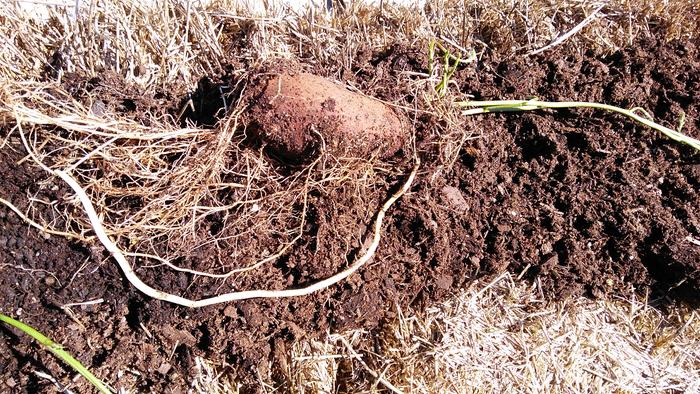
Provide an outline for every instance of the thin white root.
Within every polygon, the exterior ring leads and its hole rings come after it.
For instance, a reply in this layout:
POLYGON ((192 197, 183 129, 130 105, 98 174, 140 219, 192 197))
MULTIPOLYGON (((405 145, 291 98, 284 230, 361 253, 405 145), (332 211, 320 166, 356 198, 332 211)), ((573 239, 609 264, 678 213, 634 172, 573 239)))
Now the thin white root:
POLYGON ((0 203, 5 205, 16 214, 24 221, 31 226, 47 234, 52 235, 62 236, 68 238, 72 238, 87 242, 92 240, 92 237, 82 237, 81 235, 73 233, 54 230, 45 225, 42 225, 34 221, 24 214, 14 205, 10 202, 0 197, 0 203))
POLYGON ((588 16, 577 25, 569 31, 558 38, 554 40, 549 44, 543 47, 530 52, 526 55, 530 56, 538 54, 548 50, 562 43, 569 38, 577 33, 590 23, 596 18, 599 11, 603 8, 605 4, 600 6, 596 9, 588 16))
POLYGON ((375 221, 372 241, 365 253, 346 269, 332 276, 302 288, 279 290, 253 290, 228 293, 208 298, 197 300, 188 299, 153 288, 143 282, 136 274, 122 252, 106 233, 92 203, 82 187, 67 173, 60 170, 50 171, 69 185, 74 191, 82 204, 97 237, 104 246, 112 255, 131 284, 145 294, 153 298, 180 305, 195 308, 227 302, 257 298, 281 298, 307 295, 326 288, 348 277, 369 261, 375 253, 381 239, 381 226, 387 211, 411 186, 415 178, 420 163, 417 159, 415 166, 402 187, 387 200, 377 214, 375 221))

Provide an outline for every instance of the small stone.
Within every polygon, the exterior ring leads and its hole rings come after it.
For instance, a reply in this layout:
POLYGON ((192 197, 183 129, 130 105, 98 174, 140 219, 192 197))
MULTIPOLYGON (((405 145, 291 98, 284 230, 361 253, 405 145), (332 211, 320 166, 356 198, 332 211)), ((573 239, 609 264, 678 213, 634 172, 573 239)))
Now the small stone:
POLYGON ((511 231, 512 227, 508 224, 504 224, 499 224, 496 226, 498 231, 501 233, 506 233, 511 231))
POLYGON ((224 316, 231 318, 235 318, 237 317, 237 313, 236 308, 232 305, 228 305, 224 310, 224 316))
POLYGON ((101 116, 105 114, 107 108, 104 102, 100 100, 96 100, 96 101, 92 103, 91 108, 90 108, 92 113, 97 116, 101 116))
POLYGON ((469 209, 469 205, 463 195, 460 189, 452 186, 446 185, 441 189, 442 195, 445 200, 450 208, 458 212, 463 213, 467 212, 469 209))
POLYGON ((553 251, 553 247, 551 243, 550 242, 546 242, 541 245, 541 253, 542 255, 546 255, 552 252, 553 251))
POLYGON ((436 280, 436 284, 439 289, 446 290, 450 289, 453 283, 453 280, 452 276, 448 275, 439 275, 436 280))
POLYGON ((14 388, 17 384, 15 380, 11 377, 5 381, 6 386, 8 386, 10 388, 14 388))
POLYGON ((158 372, 163 375, 165 375, 169 372, 172 367, 169 363, 162 363, 158 369, 158 372))

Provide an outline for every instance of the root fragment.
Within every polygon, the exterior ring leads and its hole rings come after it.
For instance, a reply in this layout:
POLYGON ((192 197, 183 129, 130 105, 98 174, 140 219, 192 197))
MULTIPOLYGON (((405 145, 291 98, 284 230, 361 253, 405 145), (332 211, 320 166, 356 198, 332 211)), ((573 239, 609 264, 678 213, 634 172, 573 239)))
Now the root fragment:
POLYGON ((59 170, 52 171, 53 174, 59 177, 70 186, 77 195, 89 219, 97 238, 113 256, 129 281, 132 285, 150 297, 180 305, 195 308, 227 302, 258 298, 281 298, 307 295, 326 288, 346 278, 356 271, 371 259, 375 253, 381 238, 381 226, 387 211, 404 193, 410 189, 419 167, 419 160, 400 189, 387 200, 377 214, 375 221, 372 241, 365 253, 346 269, 332 276, 302 288, 279 290, 252 290, 228 293, 208 298, 197 300, 188 299, 153 288, 146 284, 137 276, 121 250, 108 236, 96 212, 92 203, 82 187, 66 172, 59 170))
POLYGON ((79 234, 61 231, 56 230, 52 229, 45 225, 41 225, 30 218, 23 213, 13 204, 9 201, 2 198, 0 198, 0 203, 5 205, 16 214, 24 221, 29 225, 47 234, 52 235, 62 236, 71 239, 76 239, 84 242, 88 242, 92 240, 92 237, 84 237, 79 234))

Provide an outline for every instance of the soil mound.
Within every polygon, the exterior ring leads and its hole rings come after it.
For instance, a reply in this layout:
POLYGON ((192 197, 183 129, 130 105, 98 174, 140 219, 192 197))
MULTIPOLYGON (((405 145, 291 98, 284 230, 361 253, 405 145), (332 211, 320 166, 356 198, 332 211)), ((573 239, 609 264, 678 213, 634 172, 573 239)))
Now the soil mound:
POLYGON ((306 73, 289 74, 283 73, 271 78, 267 81, 262 92, 254 96, 250 113, 253 131, 271 148, 272 152, 287 159, 300 162, 323 149, 337 156, 364 157, 376 154, 383 158, 390 157, 399 150, 407 138, 406 123, 386 105, 377 100, 349 90, 322 77, 306 73))
MULTIPOLYGON (((433 132, 444 121, 427 112, 415 118, 417 148, 424 166, 414 186, 387 215, 382 241, 373 261, 346 282, 307 297, 275 300, 254 300, 191 310, 149 299, 124 280, 113 261, 97 248, 56 237, 45 239, 3 206, 0 220, 0 311, 21 311, 21 318, 65 345, 100 376, 110 380, 127 364, 137 373, 121 376, 120 384, 145 392, 164 392, 187 385, 184 378, 194 371, 193 355, 216 358, 251 371, 245 388, 255 390, 261 377, 279 365, 295 340, 353 328, 372 330, 397 317, 397 309, 419 308, 452 296, 478 276, 509 271, 540 281, 544 296, 623 294, 635 291, 657 298, 685 299, 697 303, 700 284, 700 210, 700 164, 696 152, 617 115, 578 110, 485 116, 473 119, 481 138, 466 142, 450 172, 434 178, 438 145, 433 132), (61 308, 67 304, 96 298, 104 301, 82 307, 76 321, 61 308), (165 363, 171 367, 167 377, 158 372, 165 363), (87 341, 69 341, 78 334, 87 341)), ((475 67, 459 69, 454 76, 462 91, 480 100, 536 96, 550 100, 592 100, 625 107, 646 106, 662 124, 675 124, 679 113, 688 114, 684 133, 700 137, 700 68, 697 45, 646 41, 637 48, 605 56, 551 52, 534 58, 501 60, 486 55, 475 67)), ((359 97, 324 79, 304 74, 283 74, 268 79, 251 98, 250 122, 256 118, 258 133, 273 150, 301 159, 323 146, 315 136, 318 131, 328 149, 349 149, 338 153, 367 154, 376 150, 385 156, 396 152, 403 138, 400 117, 370 98, 359 97)), ((362 234, 387 190, 377 190, 373 201, 350 185, 310 194, 303 238, 259 277, 249 276, 228 280, 230 288, 281 288, 314 281, 336 272, 338 259, 361 247, 349 233, 362 234)), ((30 197, 38 201, 64 201, 71 197, 66 187, 24 162, 20 143, 13 136, 0 154, 0 187, 3 196, 25 211, 30 197)), ((407 78, 425 70, 426 58, 419 51, 399 47, 367 59, 373 68, 353 70, 354 83, 364 91, 396 103, 409 90, 407 78)), ((0 382, 10 379, 33 392, 54 390, 31 372, 46 367, 61 381, 68 378, 52 357, 32 346, 30 341, 5 331, 0 337, 0 382)), ((138 274, 155 287, 197 298, 220 292, 222 283, 197 281, 183 272, 142 269, 138 274)), ((179 263, 186 267, 201 268, 206 259, 224 259, 241 249, 254 252, 267 244, 239 241, 213 216, 210 228, 234 241, 209 244, 179 263)), ((53 204, 35 204, 37 218, 51 218, 53 204)), ((284 371, 273 371, 283 383, 284 371)), ((386 185, 400 183, 395 175, 386 185)))

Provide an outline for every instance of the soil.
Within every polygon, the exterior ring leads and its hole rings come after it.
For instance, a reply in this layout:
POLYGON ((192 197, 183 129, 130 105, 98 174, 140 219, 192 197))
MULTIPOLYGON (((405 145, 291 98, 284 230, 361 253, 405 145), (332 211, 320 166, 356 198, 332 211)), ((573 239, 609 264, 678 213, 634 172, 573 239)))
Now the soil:
MULTIPOLYGON (((293 341, 353 328, 376 330, 396 316, 397 307, 418 309, 449 297, 476 278, 508 270, 540 281, 547 297, 649 294, 653 297, 697 303, 700 286, 700 248, 688 240, 700 238, 700 156, 692 150, 617 115, 587 110, 478 116, 469 122, 478 138, 467 142, 453 166, 435 177, 439 154, 434 131, 446 121, 431 113, 412 114, 423 168, 414 186, 387 215, 381 244, 373 261, 347 281, 307 297, 277 300, 254 300, 193 310, 147 299, 126 282, 115 264, 98 246, 42 236, 6 208, 0 208, 0 311, 22 319, 63 344, 98 376, 140 392, 186 392, 195 354, 235 366, 246 391, 256 392, 258 377, 269 373, 284 385, 284 361, 293 341), (62 308, 67 303, 103 299, 96 304, 62 308)), ((682 111, 686 114, 685 133, 700 139, 700 60, 697 43, 665 43, 646 40, 634 48, 606 56, 555 51, 530 58, 501 59, 488 54, 476 65, 463 66, 454 76, 462 91, 480 99, 539 97, 550 100, 591 100, 625 107, 644 106, 663 124, 674 125, 682 111)), ((357 250, 361 245, 337 245, 338 237, 365 230, 382 199, 370 203, 345 188, 312 197, 304 239, 270 269, 283 277, 256 284, 250 277, 239 285, 285 287, 328 276, 338 268, 327 263, 345 250, 357 250), (338 223, 352 213, 359 219, 338 223)), ((427 59, 422 50, 396 46, 380 53, 365 53, 348 76, 360 89, 388 102, 411 102, 406 71, 425 72, 427 59)), ((0 390, 7 392, 53 392, 53 386, 32 371, 47 371, 62 383, 73 377, 48 354, 19 333, 4 327, 0 329, 0 390)), ((64 204, 70 197, 67 188, 29 164, 14 137, 0 155, 1 195, 25 210, 29 197, 64 204)), ((188 289, 188 275, 163 272, 144 276, 149 283, 197 297, 216 288, 188 289)), ((389 160, 397 166, 410 168, 410 151, 406 145, 389 160)), ((48 218, 54 208, 49 204, 35 204, 38 215, 48 218)), ((318 74, 331 75, 334 70, 315 67, 318 74)), ((79 391, 87 391, 82 380, 76 381, 79 391)), ((387 180, 397 186, 402 177, 387 180)))
POLYGON ((384 158, 391 157, 400 149, 409 137, 408 120, 403 120, 386 105, 374 99, 349 90, 327 79, 312 74, 284 72, 256 82, 258 86, 265 88, 260 93, 254 86, 249 98, 250 106, 246 114, 250 129, 269 145, 271 152, 288 160, 297 162, 308 161, 317 156, 323 148, 337 157, 368 157, 375 153, 384 158))

